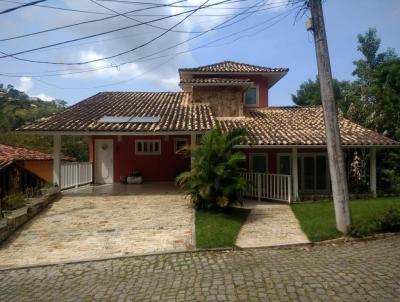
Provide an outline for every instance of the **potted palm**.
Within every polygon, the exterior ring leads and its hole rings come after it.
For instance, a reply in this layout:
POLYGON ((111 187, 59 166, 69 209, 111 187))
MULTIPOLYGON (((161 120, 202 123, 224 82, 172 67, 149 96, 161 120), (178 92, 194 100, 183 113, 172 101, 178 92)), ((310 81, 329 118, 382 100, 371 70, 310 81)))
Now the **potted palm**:
POLYGON ((27 214, 28 207, 26 206, 25 201, 24 195, 21 193, 15 193, 7 196, 4 200, 4 208, 3 212, 4 216, 8 219, 11 219, 19 217, 24 215, 27 214))

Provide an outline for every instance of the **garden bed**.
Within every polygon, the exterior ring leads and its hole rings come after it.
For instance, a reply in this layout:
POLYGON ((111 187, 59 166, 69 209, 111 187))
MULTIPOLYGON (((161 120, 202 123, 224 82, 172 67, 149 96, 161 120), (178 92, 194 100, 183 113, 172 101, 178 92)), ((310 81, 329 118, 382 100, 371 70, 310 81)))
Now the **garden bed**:
POLYGON ((230 247, 234 246, 238 234, 242 225, 250 213, 250 209, 232 207, 224 210, 215 212, 216 211, 198 210, 196 212, 196 242, 197 248, 207 248, 230 247))
MULTIPOLYGON (((335 216, 333 204, 332 202, 315 202, 313 203, 300 203, 292 205, 292 209, 300 223, 303 230, 311 241, 319 241, 333 239, 343 236, 336 228, 335 216)), ((384 197, 386 198, 367 199, 353 200, 351 203, 351 208, 353 220, 353 224, 359 228, 365 230, 373 230, 376 218, 384 214, 392 208, 399 209, 400 211, 400 197, 384 197)))

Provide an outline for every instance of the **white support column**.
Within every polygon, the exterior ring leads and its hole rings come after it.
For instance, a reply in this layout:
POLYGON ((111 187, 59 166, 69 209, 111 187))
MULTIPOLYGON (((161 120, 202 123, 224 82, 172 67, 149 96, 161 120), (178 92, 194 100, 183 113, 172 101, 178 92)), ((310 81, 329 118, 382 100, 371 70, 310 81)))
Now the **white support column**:
POLYGON ((377 196, 377 192, 376 173, 376 148, 370 148, 370 189, 374 198, 377 196))
POLYGON ((293 196, 292 200, 295 201, 299 200, 298 183, 298 161, 297 148, 293 147, 295 148, 292 148, 292 154, 291 158, 292 164, 292 174, 293 182, 292 180, 293 188, 293 192, 292 190, 293 196))
MULTIPOLYGON (((191 139, 190 144, 191 148, 194 148, 195 147, 197 143, 196 138, 196 134, 191 134, 191 139)), ((193 160, 194 160, 193 156, 193 152, 191 152, 191 169, 193 166, 193 160)))
POLYGON ((58 186, 59 188, 61 185, 60 171, 61 169, 61 155, 60 157, 61 151, 61 136, 59 135, 54 135, 53 138, 53 184, 58 186))

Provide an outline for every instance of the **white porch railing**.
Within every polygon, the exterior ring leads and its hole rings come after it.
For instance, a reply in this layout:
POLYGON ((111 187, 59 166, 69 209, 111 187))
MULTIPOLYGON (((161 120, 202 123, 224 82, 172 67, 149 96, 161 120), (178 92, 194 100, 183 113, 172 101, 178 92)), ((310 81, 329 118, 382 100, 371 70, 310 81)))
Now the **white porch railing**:
POLYGON ((274 174, 258 173, 246 172, 242 173, 242 177, 246 180, 247 186, 244 192, 244 196, 249 197, 256 198, 259 200, 263 199, 267 199, 281 201, 285 201, 290 203, 292 199, 292 190, 291 175, 274 174))
POLYGON ((92 182, 92 162, 62 162, 61 165, 61 190, 87 184, 92 182))

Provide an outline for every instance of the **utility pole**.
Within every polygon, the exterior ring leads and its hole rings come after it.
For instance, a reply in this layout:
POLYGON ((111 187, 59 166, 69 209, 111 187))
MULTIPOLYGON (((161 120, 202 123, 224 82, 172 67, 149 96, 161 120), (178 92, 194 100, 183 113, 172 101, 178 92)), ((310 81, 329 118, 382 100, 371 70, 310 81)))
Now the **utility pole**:
POLYGON ((325 28, 321 0, 308 0, 308 4, 311 12, 312 20, 311 28, 314 36, 321 95, 324 114, 326 138, 333 197, 336 219, 336 226, 339 231, 347 234, 348 228, 351 224, 351 214, 346 173, 343 154, 341 146, 339 123, 338 122, 338 114, 335 102, 331 69, 325 28))

